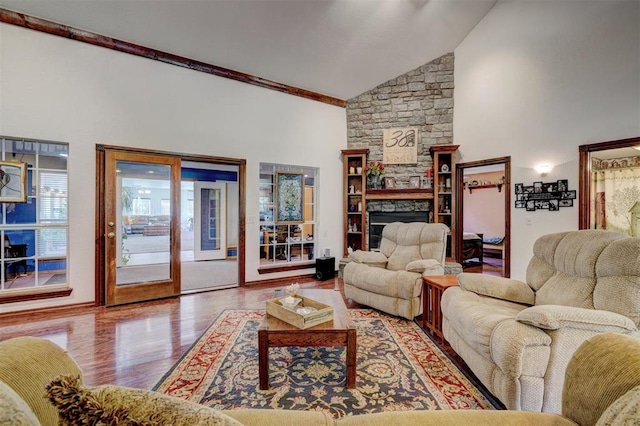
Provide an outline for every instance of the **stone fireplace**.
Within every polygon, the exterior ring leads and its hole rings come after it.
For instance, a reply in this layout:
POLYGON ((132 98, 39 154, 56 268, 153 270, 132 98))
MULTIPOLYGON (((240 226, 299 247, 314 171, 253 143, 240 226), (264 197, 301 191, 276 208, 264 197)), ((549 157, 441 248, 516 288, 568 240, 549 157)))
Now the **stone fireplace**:
POLYGON ((433 218, 431 202, 427 200, 372 200, 367 202, 367 244, 368 250, 377 250, 380 245, 382 230, 386 224, 394 222, 433 222, 433 218))

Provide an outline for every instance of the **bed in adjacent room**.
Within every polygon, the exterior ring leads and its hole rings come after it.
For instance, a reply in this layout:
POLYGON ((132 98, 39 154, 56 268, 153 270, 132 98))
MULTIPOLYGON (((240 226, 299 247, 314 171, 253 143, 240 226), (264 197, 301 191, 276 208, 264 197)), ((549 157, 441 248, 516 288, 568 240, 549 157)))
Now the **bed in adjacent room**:
POLYGON ((483 252, 484 256, 498 258, 504 261, 504 241, 505 237, 504 236, 500 237, 483 237, 483 252))
POLYGON ((471 233, 465 232, 463 235, 463 253, 462 264, 463 268, 473 266, 481 266, 483 263, 483 234, 479 233, 471 233))

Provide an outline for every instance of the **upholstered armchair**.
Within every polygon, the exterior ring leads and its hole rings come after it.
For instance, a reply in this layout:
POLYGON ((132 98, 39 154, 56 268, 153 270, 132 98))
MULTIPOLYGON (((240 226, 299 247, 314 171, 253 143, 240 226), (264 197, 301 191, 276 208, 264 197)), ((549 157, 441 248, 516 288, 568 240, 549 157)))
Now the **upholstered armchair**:
POLYGON ((533 248, 533 256, 528 265, 525 282, 513 279, 477 274, 461 273, 458 277, 459 287, 451 287, 444 292, 441 302, 444 337, 488 389, 505 404, 508 409, 560 413, 562 401, 563 381, 568 362, 581 344, 593 336, 607 332, 639 336, 640 312, 640 239, 602 230, 582 230, 544 235, 536 241, 533 248))
POLYGON ((345 296, 357 302, 396 316, 412 319, 421 312, 422 275, 443 275, 446 246, 446 237, 449 230, 446 225, 420 222, 406 223, 394 222, 383 227, 380 252, 373 252, 357 250, 351 254, 343 272, 345 296))

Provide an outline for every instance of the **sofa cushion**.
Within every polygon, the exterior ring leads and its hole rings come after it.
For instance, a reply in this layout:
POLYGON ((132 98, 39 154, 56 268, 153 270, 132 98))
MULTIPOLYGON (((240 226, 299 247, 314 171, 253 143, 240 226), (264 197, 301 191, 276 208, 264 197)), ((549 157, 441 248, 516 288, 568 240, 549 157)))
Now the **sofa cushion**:
POLYGON ((444 291, 441 301, 441 309, 453 328, 457 331, 465 342, 486 359, 492 359, 491 351, 491 337, 496 326, 503 321, 512 320, 526 306, 502 300, 476 294, 472 292, 466 291, 459 287, 451 287, 444 291))
POLYGON ((628 238, 622 234, 598 230, 584 230, 577 232, 570 232, 551 234, 540 237, 534 245, 534 255, 527 269, 527 282, 536 292, 536 305, 543 304, 552 304, 594 309, 593 293, 597 280, 596 267, 600 256, 609 245, 618 240, 628 238))
POLYGON ((522 304, 533 305, 535 298, 535 294, 527 284, 520 281, 506 278, 487 275, 467 273, 463 273, 458 276, 458 281, 461 288, 479 294, 522 304))
POLYGON ((410 272, 419 273, 425 275, 441 275, 443 272, 443 268, 440 263, 433 259, 422 259, 418 260, 415 260, 407 264, 405 269, 410 272))
POLYGON ((36 425, 34 426, 40 425, 39 421, 24 400, 10 387, 1 381, 0 382, 0 425, 26 426, 36 425))
POLYGON ((396 298, 407 299, 415 298, 420 296, 422 288, 422 276, 418 273, 406 271, 395 271, 367 266, 359 263, 351 262, 345 266, 344 273, 344 280, 351 285, 368 292, 396 298))
POLYGON ((401 270, 405 270, 407 264, 416 259, 421 259, 420 254, 419 245, 397 245, 395 249, 391 255, 388 260, 387 269, 396 271, 401 270))
POLYGON ((275 426, 335 426, 335 421, 328 413, 320 411, 304 410, 272 409, 262 409, 252 408, 250 409, 237 409, 223 410, 224 413, 246 425, 275 426))
POLYGON ((393 270, 404 270, 407 264, 412 261, 418 259, 434 259, 443 265, 445 256, 447 227, 443 224, 425 223, 420 222, 406 223, 394 222, 385 226, 382 233, 382 238, 379 251, 389 258, 389 262, 387 268, 393 270))
POLYGON ((46 388, 48 400, 58 409, 60 417, 60 425, 97 424, 144 425, 170 425, 175 426, 212 425, 237 426, 242 424, 217 410, 185 400, 151 391, 110 385, 94 387, 82 386, 78 378, 70 375, 56 377, 46 388))
POLYGON ((636 325, 640 327, 640 310, 638 302, 640 298, 640 238, 624 238, 612 242, 601 254, 596 265, 597 282, 593 295, 594 308, 615 312, 625 316, 631 318, 636 325))
POLYGON ((435 410, 391 411, 376 413, 371 413, 354 416, 347 416, 337 421, 337 426, 392 426, 396 425, 409 426, 443 426, 447 425, 500 426, 577 426, 575 423, 558 415, 515 411, 493 410, 479 410, 461 409, 459 410, 435 410))

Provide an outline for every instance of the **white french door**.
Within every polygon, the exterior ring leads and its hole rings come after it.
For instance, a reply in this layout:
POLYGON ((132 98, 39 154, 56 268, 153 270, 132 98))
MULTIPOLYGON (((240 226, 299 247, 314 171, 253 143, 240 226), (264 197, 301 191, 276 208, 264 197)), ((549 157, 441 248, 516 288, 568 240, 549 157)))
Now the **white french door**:
POLYGON ((194 260, 207 260, 226 259, 226 184, 223 182, 195 182, 194 187, 194 205, 195 209, 194 224, 194 260))

